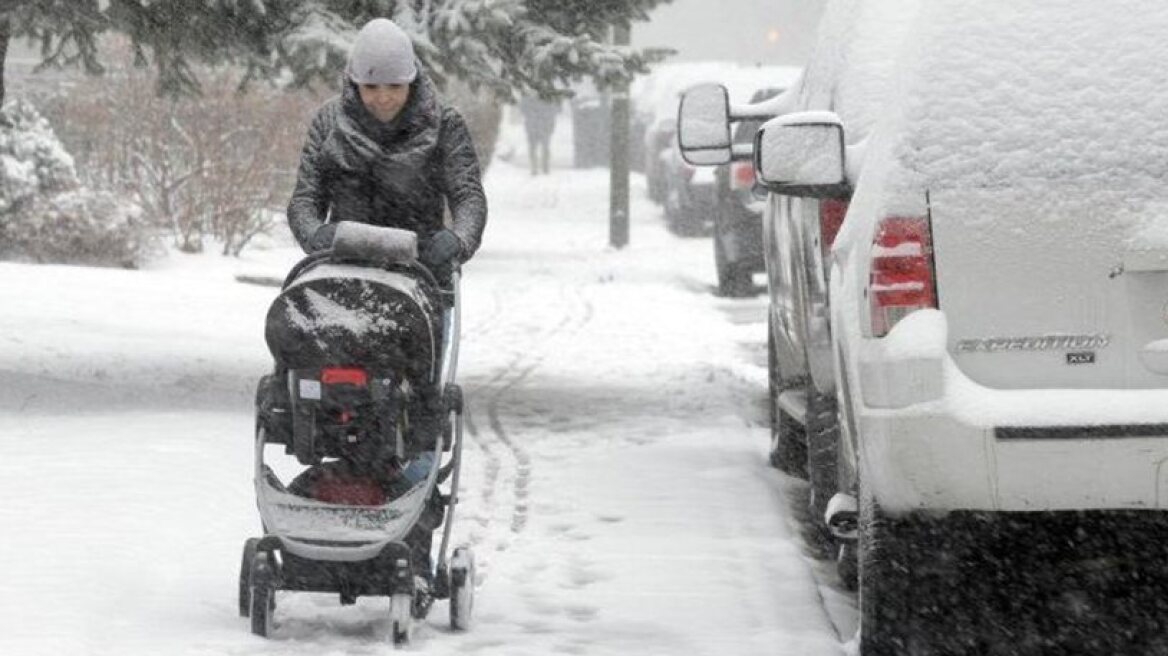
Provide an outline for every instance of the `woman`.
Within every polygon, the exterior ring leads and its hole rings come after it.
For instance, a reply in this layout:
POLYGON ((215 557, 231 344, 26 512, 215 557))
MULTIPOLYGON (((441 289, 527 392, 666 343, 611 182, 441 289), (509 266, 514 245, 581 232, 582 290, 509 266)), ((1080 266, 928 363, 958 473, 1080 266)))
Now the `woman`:
MULTIPOLYGON (((478 248, 488 213, 476 152, 463 119, 454 109, 441 105, 428 78, 419 71, 410 38, 389 19, 373 19, 361 29, 352 48, 346 69, 342 94, 319 109, 313 119, 301 158, 297 182, 288 210, 289 227, 306 253, 330 248, 339 221, 353 221, 414 231, 419 237, 419 260, 444 281, 455 266, 471 257, 478 248), (444 225, 444 210, 448 204, 452 218, 450 227, 444 225)), ((412 484, 426 475, 414 466, 370 478, 367 471, 350 471, 343 462, 331 462, 307 471, 292 484, 297 494, 336 501, 355 502, 382 498, 381 483, 402 478, 412 484)), ((412 548, 419 592, 428 600, 432 531, 441 523, 444 509, 436 496, 406 540, 412 548)), ((432 466, 432 460, 420 459, 416 464, 432 466)))
POLYGON ((373 19, 360 30, 350 53, 341 96, 326 103, 315 114, 301 158, 297 182, 288 210, 289 225, 306 253, 330 248, 338 222, 351 221, 411 230, 419 237, 419 260, 443 278, 456 263, 468 260, 478 248, 488 213, 476 153, 464 120, 456 110, 442 106, 429 79, 420 72, 409 37, 391 20, 373 19), (444 224, 444 203, 449 205, 452 221, 448 229, 444 224))

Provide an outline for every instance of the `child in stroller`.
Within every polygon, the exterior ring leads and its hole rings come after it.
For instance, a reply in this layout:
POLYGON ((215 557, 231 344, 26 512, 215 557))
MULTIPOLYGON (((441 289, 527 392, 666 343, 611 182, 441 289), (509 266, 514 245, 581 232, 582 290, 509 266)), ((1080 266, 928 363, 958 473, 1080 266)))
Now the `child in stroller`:
MULTIPOLYGON (((403 496, 424 480, 435 462, 432 454, 426 451, 406 464, 401 463, 395 458, 385 462, 362 462, 360 458, 345 457, 323 461, 308 468, 294 479, 287 487, 288 493, 329 504, 352 506, 382 506, 403 496)), ((444 502, 436 487, 427 500, 425 508, 414 526, 403 540, 410 548, 410 559, 415 578, 415 592, 420 596, 418 603, 428 604, 431 600, 430 595, 433 567, 431 559, 433 531, 441 526, 445 513, 444 502)))

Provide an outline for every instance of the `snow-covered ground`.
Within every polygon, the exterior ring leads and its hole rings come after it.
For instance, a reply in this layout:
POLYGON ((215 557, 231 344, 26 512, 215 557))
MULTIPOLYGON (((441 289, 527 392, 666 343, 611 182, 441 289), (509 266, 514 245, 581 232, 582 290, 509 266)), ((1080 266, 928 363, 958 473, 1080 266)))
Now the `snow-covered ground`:
MULTIPOLYGON (((840 654, 855 624, 853 601, 836 587, 828 566, 809 557, 792 510, 806 489, 766 466, 764 301, 714 298, 709 240, 683 240, 666 233, 638 178, 634 181, 632 246, 617 252, 607 245, 607 170, 554 170, 551 176, 531 178, 519 159, 494 164, 487 180, 492 215, 481 252, 464 270, 464 334, 460 379, 468 394, 470 435, 456 540, 474 545, 479 561, 477 626, 463 635, 448 632, 445 605, 439 603, 409 650, 437 654, 840 654)), ((274 640, 255 638, 236 611, 236 580, 242 541, 259 530, 251 483, 252 394, 255 380, 270 367, 261 324, 275 289, 235 282, 236 273, 281 275, 297 256, 291 248, 249 251, 242 260, 177 255, 145 272, 0 264, 0 567, 0 654, 364 654, 389 652, 386 599, 363 599, 354 607, 341 607, 334 596, 280 593, 274 640)))

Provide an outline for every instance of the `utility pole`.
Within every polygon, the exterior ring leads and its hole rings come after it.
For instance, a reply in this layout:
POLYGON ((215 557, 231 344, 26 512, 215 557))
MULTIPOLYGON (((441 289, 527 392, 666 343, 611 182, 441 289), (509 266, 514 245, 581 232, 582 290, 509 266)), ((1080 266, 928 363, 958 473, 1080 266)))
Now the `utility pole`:
MULTIPOLYGON (((628 82, 623 82, 614 89, 611 106, 610 179, 610 245, 616 248, 622 248, 629 243, 629 167, 630 110, 629 87, 628 82)), ((628 46, 631 42, 631 28, 628 22, 622 21, 613 28, 613 43, 617 46, 628 46)))
POLYGON ((11 30, 11 21, 7 11, 0 7, 0 106, 4 104, 6 90, 4 81, 5 77, 4 75, 11 30))

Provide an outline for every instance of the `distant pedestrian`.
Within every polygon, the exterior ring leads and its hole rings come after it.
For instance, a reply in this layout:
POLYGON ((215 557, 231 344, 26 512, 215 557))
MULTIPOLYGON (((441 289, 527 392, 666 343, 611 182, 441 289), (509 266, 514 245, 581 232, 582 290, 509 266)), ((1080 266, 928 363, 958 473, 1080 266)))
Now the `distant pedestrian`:
POLYGON ((527 139, 531 174, 534 176, 540 173, 546 174, 550 173, 550 139, 554 131, 557 114, 559 113, 559 103, 543 100, 536 96, 529 95, 521 98, 519 108, 524 120, 527 139))

